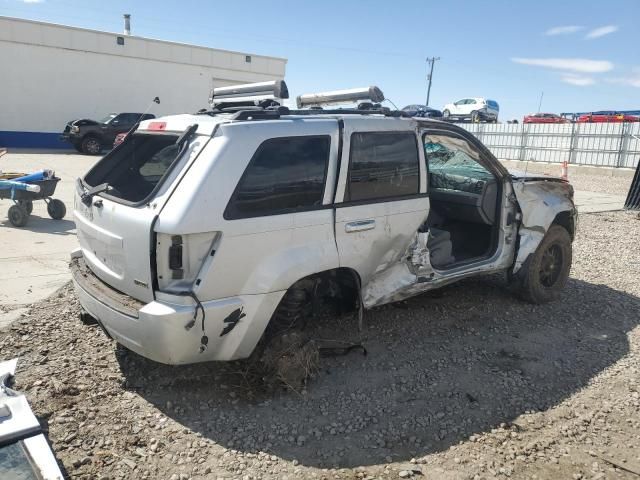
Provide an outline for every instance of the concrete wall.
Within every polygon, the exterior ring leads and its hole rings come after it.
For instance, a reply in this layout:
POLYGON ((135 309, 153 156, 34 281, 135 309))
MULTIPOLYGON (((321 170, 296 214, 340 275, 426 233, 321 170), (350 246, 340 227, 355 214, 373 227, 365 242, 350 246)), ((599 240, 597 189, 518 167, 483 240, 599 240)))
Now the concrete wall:
POLYGON ((0 17, 0 59, 4 60, 0 80, 0 147, 28 147, 47 148, 65 146, 57 140, 67 121, 78 118, 100 118, 111 112, 146 110, 154 96, 159 96, 162 104, 153 106, 150 112, 158 115, 191 112, 208 106, 208 96, 212 87, 285 78, 285 59, 194 46, 18 19, 0 17), (124 45, 118 45, 118 36, 124 39, 124 45))

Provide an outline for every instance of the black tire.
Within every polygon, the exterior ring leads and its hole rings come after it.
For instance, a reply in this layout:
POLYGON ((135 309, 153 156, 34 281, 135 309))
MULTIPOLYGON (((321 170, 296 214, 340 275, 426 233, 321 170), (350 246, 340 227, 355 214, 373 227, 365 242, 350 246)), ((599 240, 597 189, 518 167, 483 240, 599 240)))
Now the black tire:
POLYGON ((52 219, 59 220, 63 218, 66 214, 66 207, 64 203, 60 200, 56 199, 51 199, 47 204, 47 211, 49 215, 52 219))
POLYGON ((445 118, 449 118, 450 116, 450 111, 447 109, 445 109, 442 113, 443 117, 445 118))
POLYGON ((302 280, 298 282, 287 291, 275 311, 271 319, 268 327, 269 333, 273 334, 287 331, 296 328, 302 328, 306 319, 311 315, 314 283, 310 280, 302 280))
POLYGON ((8 213, 9 220, 11 224, 15 227, 23 227, 28 222, 29 214, 26 209, 19 205, 14 205, 9 208, 8 213))
POLYGON ((81 143, 74 142, 73 145, 74 149, 81 153, 83 152, 82 145, 81 143))
POLYGON ((26 210, 29 215, 32 213, 33 209, 33 202, 30 200, 19 200, 18 203, 21 206, 26 210))
POLYGON ((553 225, 548 231, 534 254, 530 258, 518 276, 520 282, 519 289, 520 296, 526 301, 537 304, 547 303, 558 299, 568 280, 572 262, 572 243, 570 235, 566 229, 558 225, 553 225))
POLYGON ((476 111, 472 111, 470 115, 470 119, 471 123, 479 123, 480 119, 480 116, 478 112, 476 111))
POLYGON ((88 155, 97 155, 101 153, 102 147, 100 139, 92 135, 88 135, 83 138, 81 145, 82 152, 88 155))

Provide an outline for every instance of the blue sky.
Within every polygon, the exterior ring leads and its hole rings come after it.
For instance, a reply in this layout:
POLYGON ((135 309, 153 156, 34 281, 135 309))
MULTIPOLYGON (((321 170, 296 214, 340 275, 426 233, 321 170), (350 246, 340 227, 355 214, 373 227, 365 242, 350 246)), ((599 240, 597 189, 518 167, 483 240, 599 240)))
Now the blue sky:
POLYGON ((608 109, 640 109, 640 0, 623 0, 449 1, 405 0, 383 1, 327 0, 318 1, 252 0, 235 1, 157 0, 153 1, 91 0, 0 0, 0 14, 109 31, 122 31, 122 13, 132 13, 132 34, 137 35, 240 51, 286 57, 288 61, 286 81, 293 96, 302 93, 376 84, 400 108, 409 103, 424 103, 426 94, 426 56, 438 56, 442 59, 436 63, 430 105, 439 108, 451 101, 470 96, 483 96, 497 100, 501 106, 501 119, 521 118, 524 114, 537 111, 540 94, 544 91, 542 111, 563 112, 608 109))

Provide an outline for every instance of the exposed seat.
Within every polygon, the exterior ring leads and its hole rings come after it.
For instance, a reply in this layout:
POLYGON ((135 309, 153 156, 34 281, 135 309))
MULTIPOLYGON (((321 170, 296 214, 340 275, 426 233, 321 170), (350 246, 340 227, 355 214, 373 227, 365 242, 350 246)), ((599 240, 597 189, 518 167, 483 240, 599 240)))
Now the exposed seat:
POLYGON ((430 227, 427 245, 430 255, 430 259, 432 266, 439 267, 447 265, 455 262, 455 258, 452 254, 452 244, 450 232, 438 228, 430 227))

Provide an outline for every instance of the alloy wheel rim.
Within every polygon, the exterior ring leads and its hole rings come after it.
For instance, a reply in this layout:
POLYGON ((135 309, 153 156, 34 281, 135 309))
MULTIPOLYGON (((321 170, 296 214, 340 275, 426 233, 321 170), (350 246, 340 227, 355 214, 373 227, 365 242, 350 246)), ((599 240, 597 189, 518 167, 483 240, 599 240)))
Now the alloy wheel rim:
POLYGON ((563 259, 563 253, 561 248, 558 244, 553 244, 547 248, 542 257, 539 273, 540 283, 547 288, 553 287, 557 282, 561 274, 563 259))
POLYGON ((99 143, 95 140, 90 140, 87 144, 88 149, 90 152, 91 153, 98 153, 99 151, 99 143))

